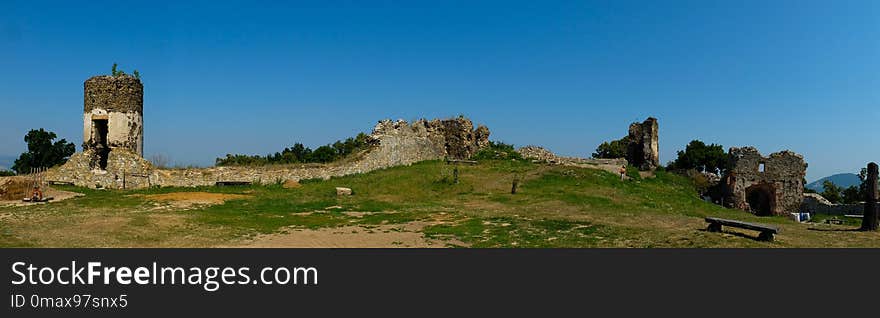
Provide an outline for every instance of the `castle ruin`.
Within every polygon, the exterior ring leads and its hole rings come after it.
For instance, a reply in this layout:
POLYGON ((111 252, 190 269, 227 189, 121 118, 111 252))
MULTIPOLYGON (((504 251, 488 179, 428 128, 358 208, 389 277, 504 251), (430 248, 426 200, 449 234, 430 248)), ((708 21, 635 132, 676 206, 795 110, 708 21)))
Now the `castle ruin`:
POLYGON ((764 157, 754 147, 731 147, 729 151, 730 168, 723 180, 724 201, 727 206, 748 211, 760 216, 777 215, 786 215, 792 212, 798 212, 803 201, 804 178, 807 166, 803 156, 787 150, 770 154, 768 157, 764 157))
POLYGON ((629 127, 627 154, 626 158, 629 163, 637 167, 641 170, 655 170, 659 165, 658 123, 655 117, 649 117, 643 123, 634 122, 629 127))
POLYGON ((419 120, 414 122, 382 120, 374 128, 370 136, 370 147, 348 160, 325 164, 270 165, 259 167, 219 167, 184 169, 159 169, 143 158, 143 85, 139 79, 126 75, 92 77, 84 82, 84 136, 83 151, 72 155, 64 165, 50 169, 47 173, 47 181, 94 188, 133 189, 155 186, 210 186, 223 183, 243 183, 262 184, 318 178, 322 179, 360 173, 427 160, 468 158, 489 144, 489 129, 484 126, 475 127, 471 120, 461 116, 449 119, 419 120))
POLYGON ((117 149, 125 149, 143 157, 143 86, 140 80, 134 77, 126 75, 116 76, 96 76, 84 81, 83 150, 92 152, 90 167, 94 169, 106 170, 108 163, 109 153, 117 149))

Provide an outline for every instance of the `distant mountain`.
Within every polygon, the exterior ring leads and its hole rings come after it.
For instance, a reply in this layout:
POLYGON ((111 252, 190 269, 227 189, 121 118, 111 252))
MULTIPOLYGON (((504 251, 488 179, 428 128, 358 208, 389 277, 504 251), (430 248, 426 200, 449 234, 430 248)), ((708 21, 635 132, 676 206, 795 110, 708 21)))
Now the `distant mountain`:
POLYGON ((823 192, 823 184, 825 180, 829 180, 836 185, 843 188, 847 188, 851 186, 856 186, 858 187, 861 182, 857 174, 849 173, 841 173, 819 179, 813 182, 806 185, 806 187, 817 191, 818 192, 823 192))

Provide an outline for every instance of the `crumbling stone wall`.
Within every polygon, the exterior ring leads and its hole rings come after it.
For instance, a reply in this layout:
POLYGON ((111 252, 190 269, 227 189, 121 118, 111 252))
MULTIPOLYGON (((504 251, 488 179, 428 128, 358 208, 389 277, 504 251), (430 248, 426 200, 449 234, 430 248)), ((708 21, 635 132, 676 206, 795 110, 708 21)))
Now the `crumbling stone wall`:
POLYGON ((864 211, 864 203, 840 204, 836 204, 832 203, 820 195, 815 193, 804 193, 804 196, 800 211, 812 214, 837 215, 861 215, 864 211))
POLYGON ((807 165, 802 156, 788 150, 774 153, 767 157, 762 156, 757 149, 750 147, 737 148, 732 146, 729 151, 730 168, 723 181, 725 196, 725 205, 755 213, 759 215, 787 215, 787 213, 798 212, 803 201, 803 195, 804 181, 807 165))
POLYGON ((46 174, 47 181, 69 183, 79 186, 95 188, 128 189, 145 188, 151 186, 152 175, 156 170, 149 161, 145 160, 139 155, 125 148, 119 148, 108 153, 107 165, 105 169, 97 169, 92 166, 92 159, 95 155, 96 149, 90 149, 73 154, 64 165, 50 169, 46 174))
POLYGON ((547 149, 539 146, 529 145, 518 149, 517 151, 523 158, 532 160, 534 162, 541 162, 556 165, 560 165, 576 167, 597 169, 604 170, 612 173, 617 174, 620 168, 627 166, 628 162, 625 158, 605 159, 583 158, 559 156, 547 149))
POLYGON ((629 127, 627 154, 627 161, 641 170, 651 170, 656 169, 659 165, 658 122, 656 118, 650 117, 641 123, 632 123, 629 127))
POLYGON ((79 186, 113 188, 142 188, 152 186, 211 186, 219 182, 250 182, 256 184, 268 184, 290 180, 295 181, 318 178, 322 179, 366 172, 395 166, 406 165, 421 161, 448 158, 466 158, 488 145, 489 130, 483 125, 474 130, 471 120, 460 117, 452 120, 420 120, 410 124, 402 120, 395 121, 387 120, 380 121, 374 128, 370 136, 370 148, 344 161, 327 164, 308 164, 270 165, 258 167, 219 167, 188 169, 156 169, 137 154, 125 149, 111 150, 106 170, 94 169, 89 164, 95 150, 91 149, 73 155, 65 165, 51 169, 47 174, 47 180, 69 182, 79 186))
POLYGON ((84 82, 83 149, 106 153, 118 149, 126 149, 141 156, 143 155, 143 86, 140 80, 134 77, 125 75, 117 76, 97 76, 90 78, 84 82), (105 123, 107 127, 100 127, 105 123))

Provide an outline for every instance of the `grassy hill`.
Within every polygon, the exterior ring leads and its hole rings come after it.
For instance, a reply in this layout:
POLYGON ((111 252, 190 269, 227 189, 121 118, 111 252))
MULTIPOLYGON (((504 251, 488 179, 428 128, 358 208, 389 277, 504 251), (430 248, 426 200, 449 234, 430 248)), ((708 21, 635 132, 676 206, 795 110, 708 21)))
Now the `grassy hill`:
MULTIPOLYGON (((234 246, 267 239, 279 246, 317 237, 317 247, 336 237, 368 238, 372 235, 411 235, 440 246, 485 247, 775 247, 880 246, 880 234, 848 231, 858 225, 799 224, 782 217, 756 217, 742 211, 726 209, 700 200, 687 178, 659 171, 654 178, 622 181, 615 175, 605 171, 509 161, 485 161, 476 166, 461 165, 459 183, 452 183, 453 167, 437 160, 407 166, 321 181, 303 181, 300 187, 288 188, 281 185, 233 187, 167 188, 132 191, 102 191, 71 187, 65 190, 81 192, 84 196, 50 204, 0 208, 0 246, 102 246, 148 246, 169 247, 234 246), (705 232, 705 216, 721 217, 777 225, 782 229, 775 242, 756 242, 754 232, 725 229, 725 233, 705 232), (337 197, 334 187, 352 187, 354 196, 337 197), (509 193, 514 177, 522 179, 516 194, 509 193), (226 197, 218 202, 199 201, 194 198, 226 197)), ((408 246, 396 240, 379 246, 408 246)), ((351 246, 344 242, 332 246, 351 246)))

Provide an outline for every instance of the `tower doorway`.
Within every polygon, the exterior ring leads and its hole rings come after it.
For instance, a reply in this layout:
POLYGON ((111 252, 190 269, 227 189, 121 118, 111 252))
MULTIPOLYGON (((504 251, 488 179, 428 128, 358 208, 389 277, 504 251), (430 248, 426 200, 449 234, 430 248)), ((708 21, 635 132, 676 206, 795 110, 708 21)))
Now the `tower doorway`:
POLYGON ((105 170, 107 166, 109 152, 110 150, 107 137, 108 133, 108 119, 93 119, 93 133, 92 137, 96 152, 97 158, 97 164, 101 170, 105 170))

